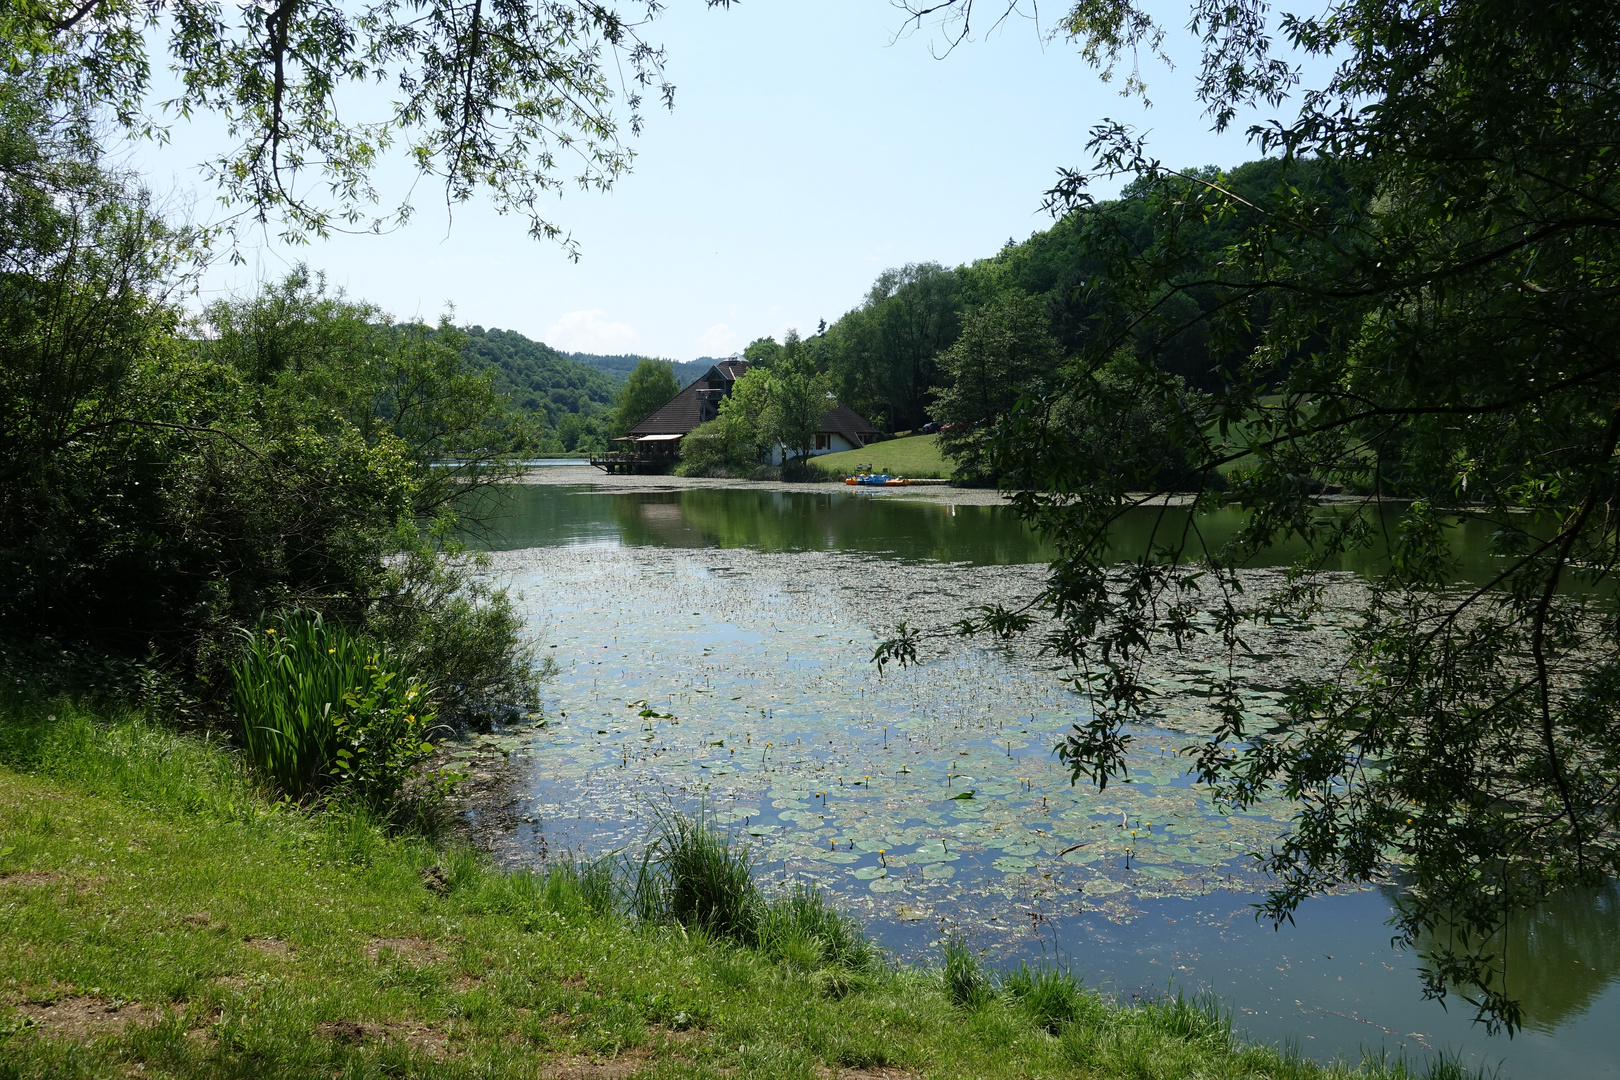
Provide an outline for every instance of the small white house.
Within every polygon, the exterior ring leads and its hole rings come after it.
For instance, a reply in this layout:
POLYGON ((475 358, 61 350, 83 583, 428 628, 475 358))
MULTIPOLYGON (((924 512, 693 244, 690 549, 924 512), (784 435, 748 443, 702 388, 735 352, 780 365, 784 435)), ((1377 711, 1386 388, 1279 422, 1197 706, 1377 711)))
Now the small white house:
MULTIPOLYGON (((811 449, 811 456, 864 448, 879 433, 870 423, 849 407, 835 401, 822 420, 811 449)), ((769 464, 781 465, 786 457, 783 447, 778 446, 770 453, 769 464)))

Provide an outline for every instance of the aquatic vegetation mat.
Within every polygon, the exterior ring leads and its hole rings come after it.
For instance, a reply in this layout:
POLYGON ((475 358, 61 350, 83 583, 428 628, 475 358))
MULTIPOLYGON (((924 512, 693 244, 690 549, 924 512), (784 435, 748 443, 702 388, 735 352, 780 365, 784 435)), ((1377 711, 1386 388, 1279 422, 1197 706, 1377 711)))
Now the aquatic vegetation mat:
MULTIPOLYGON (((1044 567, 880 562, 855 553, 580 547, 500 553, 495 567, 523 593, 522 606, 558 667, 540 713, 456 751, 477 771, 493 758, 507 769, 509 802, 494 847, 511 864, 534 862, 560 847, 592 856, 641 843, 658 808, 706 806, 716 821, 750 840, 760 865, 780 882, 814 882, 867 919, 964 923, 1012 936, 1043 920, 1087 910, 1129 921, 1143 900, 1264 887, 1247 856, 1280 836, 1289 814, 1226 814, 1190 782, 1178 745, 1214 722, 1200 686, 1224 660, 1208 648, 1180 655, 1154 674, 1160 728, 1139 733, 1128 782, 1076 787, 1052 751, 1086 704, 1060 681, 1061 667, 1025 642, 1003 644, 949 639, 932 643, 920 666, 879 676, 869 661, 875 642, 902 618, 915 625, 946 625, 980 603, 1017 601, 1038 591, 1044 567)), ((1332 662, 1344 628, 1327 614, 1309 625, 1295 623, 1258 630, 1244 662, 1256 708, 1269 707, 1293 670, 1332 662)), ((1280 583, 1277 571, 1255 571, 1255 589, 1280 583)))

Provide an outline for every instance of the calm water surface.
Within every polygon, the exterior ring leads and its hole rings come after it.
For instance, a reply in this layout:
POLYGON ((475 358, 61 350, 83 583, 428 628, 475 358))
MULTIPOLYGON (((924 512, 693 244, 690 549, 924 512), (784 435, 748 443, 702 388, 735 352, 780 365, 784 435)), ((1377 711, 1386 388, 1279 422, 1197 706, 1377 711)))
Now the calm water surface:
MULTIPOLYGON (((1035 583, 1048 549, 1003 507, 957 507, 842 491, 695 490, 630 494, 551 486, 513 488, 509 514, 488 542, 558 664, 541 725, 500 733, 488 740, 527 762, 503 856, 519 863, 560 847, 598 853, 637 842, 651 808, 703 804, 756 846, 765 872, 822 883, 902 955, 929 961, 943 932, 965 933, 996 962, 1056 960, 1121 995, 1214 990, 1250 1034, 1323 1059, 1382 1051, 1420 1058, 1444 1051, 1511 1076, 1620 1077, 1620 896, 1614 890, 1558 900, 1516 929, 1508 949, 1515 990, 1527 1004, 1529 1028, 1512 1040, 1486 1037, 1465 1002, 1423 1002, 1410 956, 1389 947, 1391 898, 1376 889, 1314 900, 1280 931, 1255 921, 1250 907, 1262 885, 1243 855, 1276 834, 1282 817, 1219 815, 1190 785, 1172 751, 1184 735, 1150 730, 1141 733, 1133 785, 1111 785, 1105 797, 1071 785, 1049 748, 1080 708, 1045 665, 973 644, 881 682, 869 669, 874 618, 945 591, 972 599, 991 582, 1035 583)), ((1462 578, 1488 572, 1482 535, 1464 534, 1457 552, 1462 578)), ((1144 514, 1125 523, 1121 540, 1136 541, 1176 520, 1144 514)), ((1199 523, 1214 543, 1237 526, 1236 518, 1199 523)), ((1376 551, 1343 569, 1377 570, 1376 551)))

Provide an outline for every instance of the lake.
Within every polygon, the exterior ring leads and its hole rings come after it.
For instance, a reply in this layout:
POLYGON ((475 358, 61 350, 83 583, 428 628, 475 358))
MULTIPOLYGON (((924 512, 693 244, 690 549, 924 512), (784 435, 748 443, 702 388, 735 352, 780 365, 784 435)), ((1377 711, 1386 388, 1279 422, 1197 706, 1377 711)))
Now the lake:
MULTIPOLYGON (((468 763, 505 762, 480 807, 499 858, 518 866, 570 851, 592 856, 639 844, 658 808, 700 808, 752 846, 766 880, 818 882, 902 957, 933 963, 943 934, 962 934, 993 963, 1062 962, 1092 983, 1123 996, 1215 991, 1249 1035, 1325 1059, 1381 1051, 1419 1058, 1446 1051, 1512 1076, 1620 1076, 1620 899, 1613 890, 1560 900, 1518 928, 1509 950, 1515 989, 1527 1004, 1528 1028, 1513 1039, 1487 1037, 1464 1002, 1423 1002, 1410 955, 1390 948, 1390 897, 1374 889, 1316 899, 1280 931, 1254 920, 1251 906, 1266 883, 1246 856, 1279 835, 1288 813, 1225 815, 1191 784, 1175 748, 1210 723, 1196 692, 1209 659, 1196 653, 1159 671, 1159 725, 1138 732, 1129 783, 1077 787, 1050 751, 1085 708, 1029 643, 993 644, 944 636, 930 641, 919 667, 878 677, 868 658, 896 621, 942 628, 980 602, 1013 602, 1038 590, 1049 550, 1003 506, 949 504, 823 487, 786 491, 742 488, 659 490, 654 483, 608 490, 587 483, 519 485, 485 545, 555 667, 540 714, 462 748, 468 763)), ((1296 670, 1330 658, 1345 626, 1331 613, 1256 638, 1257 708, 1296 670)), ((1484 574, 1483 537, 1462 538, 1458 576, 1484 574)), ((1127 540, 1152 526, 1140 515, 1121 527, 1127 540)), ((1236 527, 1236 519, 1201 522, 1209 536, 1236 527)), ((1280 577, 1263 566, 1252 571, 1257 589, 1280 577)), ((1374 551, 1344 571, 1377 569, 1374 551)))

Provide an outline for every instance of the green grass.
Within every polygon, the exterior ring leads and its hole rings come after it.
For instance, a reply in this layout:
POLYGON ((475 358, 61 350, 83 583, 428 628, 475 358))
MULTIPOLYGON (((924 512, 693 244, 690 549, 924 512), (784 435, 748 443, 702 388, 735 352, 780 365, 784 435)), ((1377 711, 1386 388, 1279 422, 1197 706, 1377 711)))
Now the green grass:
POLYGON ((861 466, 871 464, 876 471, 916 478, 950 478, 956 466, 940 451, 937 434, 909 436, 872 444, 863 449, 821 455, 811 459, 818 468, 842 475, 849 475, 861 466))
MULTIPOLYGON (((61 700, 44 707, 0 703, 0 1077, 525 1077, 813 1078, 851 1069, 893 1068, 918 1077, 1302 1078, 1344 1074, 1234 1039, 1220 1015, 1185 1000, 1121 1008, 1050 970, 987 976, 964 949, 956 955, 954 985, 936 971, 837 956, 853 948, 848 925, 807 892, 759 902, 749 917, 732 903, 721 922, 752 919, 752 946, 680 921, 673 907, 640 920, 625 909, 625 878, 602 863, 560 866, 548 874, 498 872, 473 851, 387 834, 361 813, 303 810, 271 801, 247 779, 237 755, 215 740, 178 735, 135 714, 103 719, 61 700)), ((686 834, 701 877, 726 896, 745 891, 708 834, 686 834)), ((694 903, 711 915, 729 900, 694 903)), ((1405 1075, 1369 1065, 1363 1076, 1405 1075)))

